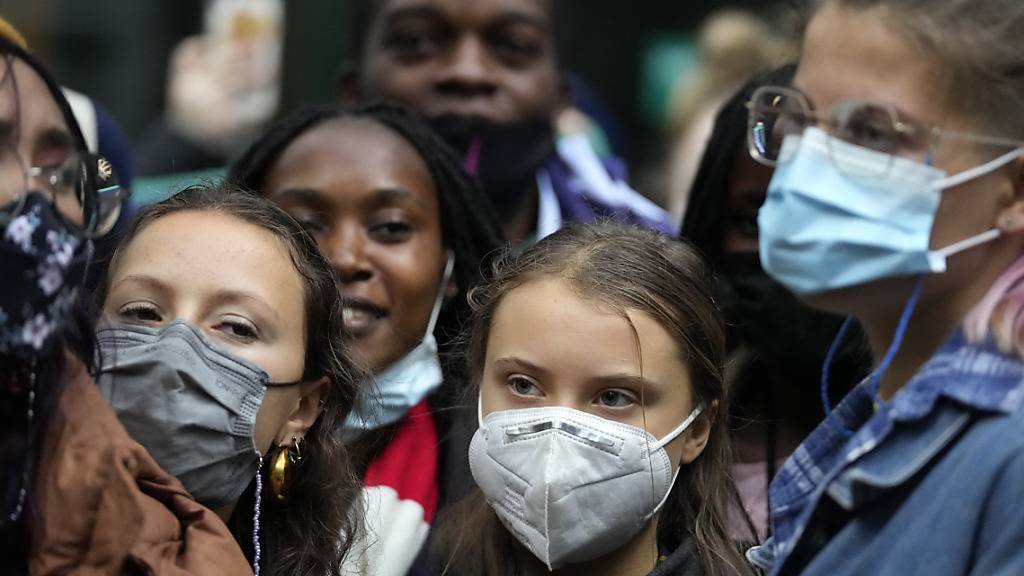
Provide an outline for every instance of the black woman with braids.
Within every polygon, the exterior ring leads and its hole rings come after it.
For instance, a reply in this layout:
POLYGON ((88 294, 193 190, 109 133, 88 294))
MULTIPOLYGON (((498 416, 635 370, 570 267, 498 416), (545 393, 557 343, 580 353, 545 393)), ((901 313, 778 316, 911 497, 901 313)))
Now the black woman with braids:
POLYGON ((382 575, 405 575, 423 547, 437 510, 471 488, 466 450, 475 427, 475 406, 464 397, 465 380, 459 359, 448 360, 452 345, 469 313, 465 293, 477 283, 488 258, 502 243, 501 229, 488 202, 464 171, 460 159, 409 111, 389 105, 371 105, 352 110, 336 107, 311 108, 297 112, 269 129, 231 168, 228 180, 276 202, 313 233, 334 268, 345 300, 344 323, 353 340, 353 354, 374 377, 362 387, 355 409, 339 432, 351 443, 364 484, 363 495, 367 509, 367 546, 346 559, 346 570, 382 575))

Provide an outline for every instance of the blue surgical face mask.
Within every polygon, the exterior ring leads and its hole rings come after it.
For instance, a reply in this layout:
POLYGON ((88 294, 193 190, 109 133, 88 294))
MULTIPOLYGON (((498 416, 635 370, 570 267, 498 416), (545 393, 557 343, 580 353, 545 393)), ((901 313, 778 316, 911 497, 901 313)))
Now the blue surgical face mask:
POLYGON ((374 376, 371 381, 363 383, 353 409, 349 414, 344 425, 343 434, 346 439, 355 439, 367 431, 377 429, 397 422, 414 406, 419 403, 442 384, 443 376, 436 339, 433 333, 444 299, 444 295, 454 269, 454 254, 449 252, 446 265, 425 334, 421 342, 407 354, 374 376))
POLYGON ((765 271, 796 294, 814 294, 870 282, 885 278, 945 272, 948 256, 996 239, 1001 233, 995 228, 938 250, 929 249, 931 232, 943 191, 997 170, 1024 154, 1021 148, 985 164, 951 177, 936 167, 864 148, 831 137, 818 128, 809 128, 800 136, 788 136, 779 157, 791 159, 779 163, 769 187, 767 198, 759 212, 760 256, 765 271))

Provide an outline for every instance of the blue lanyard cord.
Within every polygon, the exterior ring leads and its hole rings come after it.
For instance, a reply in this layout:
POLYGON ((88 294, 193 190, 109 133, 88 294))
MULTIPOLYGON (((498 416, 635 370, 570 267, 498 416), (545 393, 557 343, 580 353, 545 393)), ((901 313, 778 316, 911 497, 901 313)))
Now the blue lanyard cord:
MULTIPOLYGON (((892 342, 882 360, 871 375, 869 380, 872 399, 874 403, 878 405, 878 392, 881 378, 889 368, 901 346, 905 337, 908 326, 919 301, 922 292, 924 276, 918 274, 911 294, 906 303, 900 317, 892 342)), ((821 395, 822 405, 827 419, 832 414, 832 407, 829 398, 830 381, 829 380, 832 364, 853 322, 853 317, 848 317, 844 322, 832 343, 826 356, 821 375, 821 395)), ((843 427, 843 431, 848 436, 852 436, 854 432, 843 427)))
POLYGON ((837 354, 843 343, 847 334, 854 322, 854 317, 847 317, 842 324, 829 349, 825 358, 821 373, 820 388, 821 400, 826 419, 831 415, 832 409, 829 397, 831 367, 837 354))
POLYGON ((878 392, 881 378, 890 366, 903 341, 912 316, 920 298, 923 286, 923 274, 916 278, 914 287, 901 315, 893 340, 883 359, 870 378, 872 399, 877 405, 878 401, 878 392))

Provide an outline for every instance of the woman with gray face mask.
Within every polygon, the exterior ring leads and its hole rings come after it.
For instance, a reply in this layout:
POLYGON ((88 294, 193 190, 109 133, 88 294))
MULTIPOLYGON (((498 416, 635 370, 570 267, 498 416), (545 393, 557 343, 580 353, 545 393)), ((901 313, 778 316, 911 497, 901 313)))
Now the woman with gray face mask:
POLYGON ((96 336, 102 360, 98 385, 131 435, 148 449, 162 466, 179 478, 192 495, 226 521, 258 573, 335 575, 359 525, 358 507, 352 507, 359 485, 337 431, 352 407, 360 372, 352 366, 343 337, 341 301, 330 266, 298 223, 267 200, 226 187, 193 187, 142 211, 113 258, 107 279, 99 295, 104 319, 96 336))

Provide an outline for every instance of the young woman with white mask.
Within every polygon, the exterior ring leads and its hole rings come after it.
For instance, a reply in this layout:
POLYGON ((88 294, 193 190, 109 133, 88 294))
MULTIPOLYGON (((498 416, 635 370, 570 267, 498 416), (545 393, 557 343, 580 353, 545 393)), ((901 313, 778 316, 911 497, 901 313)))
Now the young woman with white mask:
MULTIPOLYGON (((1024 5, 996 0, 829 0, 820 2, 806 30, 803 52, 792 89, 765 87, 750 99, 750 149, 754 158, 777 167, 759 216, 760 254, 766 271, 814 307, 858 319, 878 361, 871 375, 842 402, 786 463, 770 488, 772 540, 749 555, 773 574, 1006 574, 1024 571, 1024 526, 1015 513, 1024 476, 1024 368, 1019 318, 1024 246, 1024 72, 1020 31, 1024 25, 1024 5)), ((822 395, 827 398, 831 361, 823 366, 822 395)), ((840 347, 847 331, 841 329, 833 348, 840 347)))
POLYGON ((724 327, 713 301, 709 273, 698 255, 687 245, 646 230, 608 223, 568 226, 518 256, 506 258, 495 267, 493 280, 471 294, 476 312, 469 342, 469 369, 479 387, 479 426, 470 448, 470 463, 479 491, 457 504, 443 520, 435 550, 436 573, 462 576, 560 574, 635 576, 745 574, 749 568, 728 534, 726 515, 732 511, 742 514, 728 471, 730 456, 725 420, 716 417, 724 408, 723 383, 724 327))
POLYGON ((125 427, 197 500, 215 510, 225 520, 257 573, 335 575, 360 527, 358 485, 347 450, 335 431, 353 407, 360 372, 355 368, 343 339, 341 300, 330 267, 313 240, 296 221, 268 201, 227 186, 195 186, 142 210, 116 252, 98 298, 104 315, 96 337, 102 362, 97 384, 125 427))

